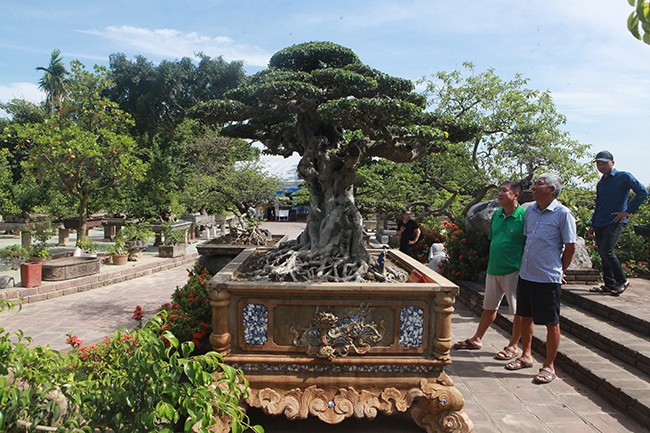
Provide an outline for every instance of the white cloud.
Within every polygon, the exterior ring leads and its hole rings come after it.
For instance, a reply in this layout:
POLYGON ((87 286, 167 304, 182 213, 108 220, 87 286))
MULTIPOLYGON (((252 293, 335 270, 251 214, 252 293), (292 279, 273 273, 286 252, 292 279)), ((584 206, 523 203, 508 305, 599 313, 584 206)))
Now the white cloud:
POLYGON ((229 61, 242 60, 245 64, 253 66, 266 66, 271 55, 259 47, 238 43, 228 36, 208 36, 193 32, 188 33, 173 29, 153 29, 129 26, 110 26, 102 30, 89 30, 83 32, 106 39, 122 49, 127 46, 139 54, 146 55, 153 55, 170 58, 190 57, 194 54, 200 52, 213 57, 220 56, 229 61))
POLYGON ((7 85, 0 85, 0 102, 7 102, 13 99, 23 99, 37 103, 41 102, 45 97, 43 92, 35 84, 26 82, 18 82, 14 83, 11 83, 7 85))

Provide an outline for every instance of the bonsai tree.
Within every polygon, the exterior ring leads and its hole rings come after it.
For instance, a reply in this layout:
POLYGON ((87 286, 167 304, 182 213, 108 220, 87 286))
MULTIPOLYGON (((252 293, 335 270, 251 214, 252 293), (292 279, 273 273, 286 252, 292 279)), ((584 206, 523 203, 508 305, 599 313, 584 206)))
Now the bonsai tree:
POLYGON ((147 240, 151 238, 154 234, 151 228, 151 225, 147 222, 140 222, 136 224, 130 224, 125 226, 120 229, 115 238, 126 242, 128 247, 129 243, 137 244, 144 246, 147 240))
POLYGON ((112 255, 127 255, 128 253, 128 249, 126 243, 123 239, 116 239, 113 245, 110 245, 107 249, 107 254, 112 255))
POLYGON ((169 223, 165 223, 163 229, 164 241, 164 245, 178 245, 186 243, 186 230, 173 230, 173 224, 169 223))
POLYGON ((25 262, 30 256, 31 250, 23 247, 17 244, 14 244, 0 249, 0 261, 4 262, 7 265, 13 270, 18 270, 21 264, 25 262))
POLYGON ((411 162, 431 153, 444 151, 450 140, 462 140, 464 132, 444 119, 424 111, 426 99, 415 92, 413 82, 390 76, 363 64, 351 49, 329 42, 311 42, 288 47, 273 55, 267 69, 252 76, 246 84, 227 92, 224 99, 199 104, 192 110, 195 117, 217 124, 229 123, 221 130, 224 135, 261 141, 272 154, 287 156, 297 152, 301 157, 297 170, 309 191, 311 211, 307 219, 307 227, 295 242, 264 256, 260 263, 260 274, 275 280, 311 280, 344 281, 383 277, 371 269, 372 259, 364 247, 361 215, 355 205, 353 190, 357 169, 362 161, 376 156, 398 162, 411 162))
POLYGON ((31 246, 30 256, 42 260, 47 259, 50 255, 49 247, 46 242, 54 235, 53 229, 49 228, 35 231, 33 233, 36 243, 31 246))
POLYGON ((128 251, 129 257, 129 261, 137 261, 139 255, 146 247, 146 241, 154 235, 154 234, 149 223, 145 221, 134 224, 126 225, 120 229, 115 238, 116 245, 119 243, 123 243, 128 251))
POLYGON ((82 240, 81 239, 77 240, 76 245, 77 247, 81 248, 81 249, 84 253, 89 254, 97 252, 99 249, 99 244, 87 238, 82 240))

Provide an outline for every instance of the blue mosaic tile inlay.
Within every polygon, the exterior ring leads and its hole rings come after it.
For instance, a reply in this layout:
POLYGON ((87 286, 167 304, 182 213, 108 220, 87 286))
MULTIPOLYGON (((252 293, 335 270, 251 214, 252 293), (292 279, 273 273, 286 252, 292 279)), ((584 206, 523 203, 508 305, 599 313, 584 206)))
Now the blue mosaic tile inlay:
POLYGON ((243 328, 245 345, 264 345, 268 340, 268 308, 262 304, 247 304, 243 309, 243 328))
POLYGON ((413 348, 420 347, 423 343, 424 317, 424 313, 422 309, 416 306, 408 306, 400 310, 400 336, 399 341, 401 346, 407 348, 413 348))

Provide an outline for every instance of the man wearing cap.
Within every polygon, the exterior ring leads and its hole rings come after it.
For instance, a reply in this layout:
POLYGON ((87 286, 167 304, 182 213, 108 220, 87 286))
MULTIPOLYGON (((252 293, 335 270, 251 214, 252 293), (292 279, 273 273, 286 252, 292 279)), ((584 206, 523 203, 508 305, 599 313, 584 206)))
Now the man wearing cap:
POLYGON ((596 186, 596 205, 588 235, 595 238, 602 264, 604 285, 600 287, 593 287, 591 291, 602 293, 608 293, 615 297, 623 293, 629 284, 621 265, 614 251, 615 247, 627 221, 627 216, 637 211, 648 195, 647 190, 631 173, 614 169, 614 159, 612 154, 605 150, 597 153, 595 160, 597 169, 603 175, 596 186), (630 189, 635 193, 634 198, 628 203, 630 189))

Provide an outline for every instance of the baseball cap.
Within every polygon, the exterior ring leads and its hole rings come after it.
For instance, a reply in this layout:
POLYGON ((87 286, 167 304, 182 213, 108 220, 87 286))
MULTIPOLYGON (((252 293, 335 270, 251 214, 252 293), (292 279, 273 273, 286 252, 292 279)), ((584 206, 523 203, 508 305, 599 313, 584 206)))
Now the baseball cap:
POLYGON ((595 161, 608 162, 613 161, 614 159, 612 154, 608 151, 601 151, 596 154, 595 161))

